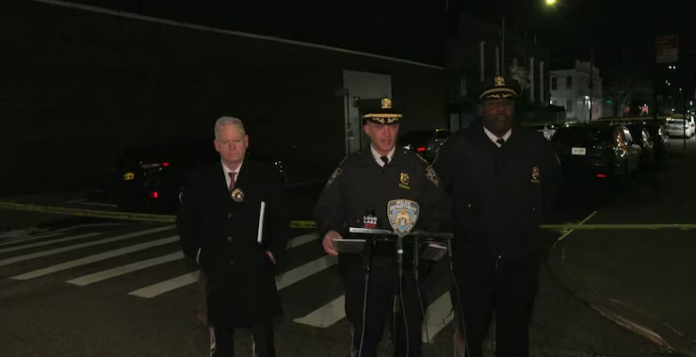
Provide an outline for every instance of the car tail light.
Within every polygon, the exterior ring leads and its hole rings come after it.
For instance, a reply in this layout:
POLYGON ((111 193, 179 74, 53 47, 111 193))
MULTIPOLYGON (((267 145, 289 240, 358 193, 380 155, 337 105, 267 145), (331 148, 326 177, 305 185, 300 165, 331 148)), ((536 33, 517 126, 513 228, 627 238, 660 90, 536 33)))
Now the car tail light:
POLYGON ((162 165, 162 167, 167 167, 171 164, 168 162, 164 162, 160 165, 162 165))
POLYGON ((156 199, 160 196, 159 195, 157 191, 152 191, 154 192, 150 192, 149 197, 155 199, 156 199))
POLYGON ((596 177, 599 178, 605 178, 608 176, 605 174, 597 174, 596 177))
POLYGON ((426 148, 422 146, 417 148, 417 152, 425 152, 426 150, 426 148))

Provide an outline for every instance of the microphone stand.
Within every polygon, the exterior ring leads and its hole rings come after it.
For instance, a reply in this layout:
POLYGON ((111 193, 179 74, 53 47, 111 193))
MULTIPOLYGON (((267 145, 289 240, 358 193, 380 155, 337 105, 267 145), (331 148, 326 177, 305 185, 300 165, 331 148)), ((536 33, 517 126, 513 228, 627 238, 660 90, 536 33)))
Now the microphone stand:
POLYGON ((466 354, 468 355, 468 344, 466 336, 466 328, 464 318, 464 313, 462 304, 461 295, 454 270, 453 264, 452 241, 453 237, 451 237, 446 240, 447 244, 448 260, 451 277, 455 290, 457 306, 459 309, 460 314, 459 315, 461 329, 460 333, 462 341, 463 341, 466 354))

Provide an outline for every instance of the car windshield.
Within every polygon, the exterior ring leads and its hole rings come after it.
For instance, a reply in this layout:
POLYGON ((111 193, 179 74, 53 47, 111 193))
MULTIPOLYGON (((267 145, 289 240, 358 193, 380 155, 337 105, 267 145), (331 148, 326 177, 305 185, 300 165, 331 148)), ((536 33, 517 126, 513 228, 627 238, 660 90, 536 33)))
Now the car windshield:
POLYGON ((682 125, 684 124, 684 120, 682 119, 674 119, 667 121, 667 124, 670 125, 682 125))
POLYGON ((612 139, 611 130, 607 127, 570 126, 572 127, 565 127, 558 129, 552 139, 553 142, 567 145, 582 146, 604 143, 612 139))

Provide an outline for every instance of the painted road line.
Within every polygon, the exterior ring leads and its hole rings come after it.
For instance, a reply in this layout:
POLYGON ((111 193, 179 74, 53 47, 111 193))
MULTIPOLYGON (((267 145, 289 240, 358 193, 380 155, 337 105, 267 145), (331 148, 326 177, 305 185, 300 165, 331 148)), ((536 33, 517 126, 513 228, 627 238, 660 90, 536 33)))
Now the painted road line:
POLYGON ((276 286, 279 291, 298 282, 322 271, 336 264, 337 260, 336 257, 328 256, 324 256, 287 272, 276 276, 276 286))
MULTIPOLYGON (((326 256, 318 259, 294 269, 276 276, 276 286, 279 291, 297 282, 328 268, 336 263, 335 257, 330 257, 326 256)), ((187 274, 177 277, 130 292, 129 295, 145 298, 152 298, 197 282, 198 280, 198 273, 194 274, 187 274)))
POLYGON ((65 282, 80 286, 85 286, 123 275, 140 270, 166 263, 178 260, 183 259, 184 255, 180 252, 174 253, 154 258, 141 261, 107 270, 80 277, 65 282))
POLYGON ((200 271, 197 271, 190 273, 174 278, 130 292, 129 295, 145 298, 152 298, 171 291, 196 283, 199 279, 199 275, 200 271))
POLYGON ((101 240, 83 243, 34 253, 16 257, 0 260, 0 266, 4 266, 16 263, 56 254, 75 250, 93 246, 115 242, 146 235, 160 232, 172 229, 175 226, 166 226, 132 233, 101 240))
POLYGON ((9 248, 1 249, 0 253, 3 253, 15 251, 27 249, 49 245, 57 243, 66 242, 96 236, 102 234, 99 232, 94 232, 71 237, 62 238, 54 240, 43 242, 36 243, 17 246, 9 248))
POLYGON ((13 280, 27 280, 43 276, 73 268, 90 264, 112 258, 151 248, 160 246, 176 242, 180 239, 177 235, 172 237, 165 238, 138 244, 113 250, 89 256, 44 268, 12 277, 13 280))
POLYGON ((288 241, 287 246, 286 244, 286 249, 292 249, 313 241, 318 240, 318 234, 314 233, 310 233, 312 234, 307 234, 296 237, 288 241))
POLYGON ((90 206, 94 206, 109 207, 114 208, 119 207, 115 204, 111 204, 95 202, 92 202, 87 199, 78 199, 80 200, 76 200, 68 201, 68 203, 73 204, 85 205, 90 206))
MULTIPOLYGON (((561 241, 574 232, 575 231, 571 229, 559 237, 554 243, 552 247, 552 249, 561 241)), ((593 212, 580 222, 578 225, 582 225, 588 221, 598 213, 598 211, 593 211, 593 212)))
POLYGON ((449 292, 446 292, 430 305, 427 310, 425 322, 423 327, 422 340, 423 342, 432 343, 434 342, 434 337, 452 321, 453 317, 451 300, 449 292), (428 341, 428 337, 430 337, 430 341, 428 341))
POLYGON ((341 296, 319 308, 302 317, 294 319, 295 322, 306 325, 323 328, 327 328, 333 325, 345 317, 345 295, 341 295, 341 296))
POLYGON ((22 237, 14 238, 11 240, 5 241, 7 242, 0 243, 0 246, 4 246, 24 243, 27 242, 41 239, 45 238, 49 238, 59 236, 60 236, 64 233, 50 233, 48 234, 43 234, 32 236, 27 237, 29 238, 22 237))

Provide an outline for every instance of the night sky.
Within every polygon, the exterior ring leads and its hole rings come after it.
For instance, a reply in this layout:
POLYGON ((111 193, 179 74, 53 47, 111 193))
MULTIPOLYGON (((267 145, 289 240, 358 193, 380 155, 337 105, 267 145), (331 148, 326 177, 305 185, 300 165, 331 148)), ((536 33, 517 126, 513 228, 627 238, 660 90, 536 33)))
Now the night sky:
MULTIPOLYGON (((68 0, 88 4, 113 8, 236 30, 296 39, 377 53, 401 53, 412 59, 435 64, 443 64, 443 40, 434 40, 445 28, 442 19, 447 0, 414 0, 407 2, 392 0, 352 0, 348 2, 290 2, 278 0, 259 0, 247 3, 224 0, 68 0)), ((557 0, 553 7, 545 6, 545 0, 499 0, 495 1, 449 0, 450 8, 459 8, 477 17, 498 24, 505 15, 508 30, 535 34, 552 48, 552 67, 557 68, 571 66, 575 59, 589 60, 591 48, 594 53, 596 65, 605 77, 613 73, 630 71, 639 74, 653 69, 655 33, 666 33, 679 30, 684 34, 696 32, 696 26, 691 25, 696 17, 696 0, 557 0)))
POLYGON ((630 67, 643 72, 654 64, 654 39, 656 34, 679 31, 688 36, 694 34, 696 27, 692 25, 696 14, 696 2, 687 0, 557 0, 555 7, 547 7, 544 0, 501 0, 489 2, 462 1, 461 8, 492 21, 500 22, 501 18, 505 13, 509 27, 513 21, 526 31, 535 32, 551 44, 554 64, 575 59, 589 60, 590 49, 594 50, 596 65, 605 73, 610 76, 616 67, 630 67))

